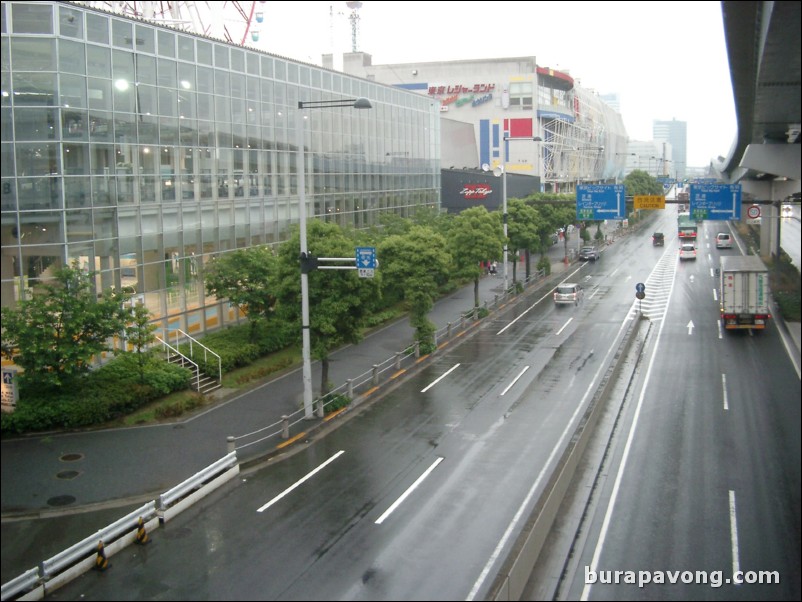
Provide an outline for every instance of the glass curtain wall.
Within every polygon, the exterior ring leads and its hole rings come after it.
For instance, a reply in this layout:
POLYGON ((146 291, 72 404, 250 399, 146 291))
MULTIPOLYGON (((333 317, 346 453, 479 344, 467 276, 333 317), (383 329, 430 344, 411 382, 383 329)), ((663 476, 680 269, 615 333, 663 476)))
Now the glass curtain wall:
POLYGON ((53 2, 2 2, 2 304, 9 305, 27 297, 60 266, 76 264, 96 274, 97 291, 112 288, 131 292, 163 327, 197 333, 241 318, 232 306, 204 293, 203 268, 216 255, 252 246, 280 244, 298 219, 296 116, 298 101, 364 97, 371 99, 373 110, 331 109, 306 111, 304 126, 308 216, 362 229, 378 222, 377 214, 385 210, 411 216, 419 205, 439 206, 439 122, 436 110, 426 98, 353 77, 163 27, 53 2))

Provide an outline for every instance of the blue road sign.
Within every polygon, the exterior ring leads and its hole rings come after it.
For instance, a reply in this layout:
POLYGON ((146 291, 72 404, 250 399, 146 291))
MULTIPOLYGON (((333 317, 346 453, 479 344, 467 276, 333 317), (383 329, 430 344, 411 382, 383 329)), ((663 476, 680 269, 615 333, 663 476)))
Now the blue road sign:
POLYGON ((645 292, 645 284, 641 283, 637 283, 639 284, 636 284, 636 292, 643 293, 641 292, 645 292))
POLYGON ((376 251, 375 247, 357 247, 355 259, 357 269, 375 269, 376 265, 376 251))
POLYGON ((622 219, 626 218, 625 205, 626 198, 624 185, 618 184, 614 185, 578 185, 576 194, 577 210, 577 218, 581 220, 590 219, 594 220, 615 219, 622 219))
POLYGON ((690 205, 689 210, 691 217, 697 220, 720 220, 741 219, 741 184, 699 184, 693 183, 690 187, 690 205))

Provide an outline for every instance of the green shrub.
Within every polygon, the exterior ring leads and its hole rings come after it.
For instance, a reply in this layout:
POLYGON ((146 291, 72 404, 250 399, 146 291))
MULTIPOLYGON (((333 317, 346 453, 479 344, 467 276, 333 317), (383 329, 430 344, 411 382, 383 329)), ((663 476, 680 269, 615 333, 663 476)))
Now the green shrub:
POLYGON ((536 269, 539 271, 543 271, 546 276, 551 275, 551 263, 550 259, 546 256, 541 256, 536 265, 536 269))
POLYGON ((188 388, 191 376, 188 370, 166 362, 151 354, 122 353, 104 365, 88 374, 68 390, 46 392, 21 389, 19 404, 13 413, 2 414, 1 432, 17 434, 58 429, 74 429, 100 424, 132 412, 157 399, 172 392, 188 388))
POLYGON ((330 393, 323 398, 324 406, 324 412, 327 414, 348 406, 351 402, 350 398, 343 394, 332 394, 330 393))

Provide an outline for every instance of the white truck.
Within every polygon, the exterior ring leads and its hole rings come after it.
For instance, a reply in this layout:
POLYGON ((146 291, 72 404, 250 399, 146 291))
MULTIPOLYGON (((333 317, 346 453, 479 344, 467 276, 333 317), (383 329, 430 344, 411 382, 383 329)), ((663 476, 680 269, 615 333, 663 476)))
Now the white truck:
POLYGON ((722 256, 720 266, 720 309, 722 326, 726 329, 764 329, 771 318, 769 304, 769 276, 767 268, 758 256, 722 256))

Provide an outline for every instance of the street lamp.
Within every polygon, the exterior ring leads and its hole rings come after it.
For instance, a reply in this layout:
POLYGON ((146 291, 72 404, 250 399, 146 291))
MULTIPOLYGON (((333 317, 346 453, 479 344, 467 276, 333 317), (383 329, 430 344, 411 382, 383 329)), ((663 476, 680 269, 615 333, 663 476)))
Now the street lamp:
POLYGON ((506 295, 508 288, 508 224, 507 201, 507 174, 508 152, 508 142, 518 140, 530 140, 536 142, 541 142, 542 138, 538 136, 532 137, 515 137, 503 136, 504 146, 504 163, 502 166, 502 191, 503 213, 503 236, 504 240, 503 253, 503 264, 504 294, 506 295))
MULTIPOLYGON (((373 107, 367 98, 361 97, 354 99, 308 101, 298 101, 298 110, 296 114, 297 164, 299 204, 301 285, 302 309, 303 400, 306 420, 313 418, 313 397, 311 373, 311 350, 309 308, 308 273, 312 269, 307 246, 305 182, 305 163, 303 109, 308 108, 320 108, 349 107, 357 109, 369 109, 373 107)), ((322 418, 324 411, 321 403, 317 414, 322 418)))

